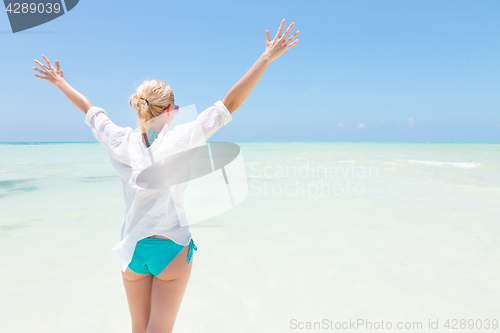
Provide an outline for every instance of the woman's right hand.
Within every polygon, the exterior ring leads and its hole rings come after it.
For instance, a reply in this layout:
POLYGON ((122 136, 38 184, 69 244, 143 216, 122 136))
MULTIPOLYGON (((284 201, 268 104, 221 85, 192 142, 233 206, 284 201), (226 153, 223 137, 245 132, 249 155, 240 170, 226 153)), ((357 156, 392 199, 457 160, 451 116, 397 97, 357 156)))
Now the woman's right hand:
POLYGON ((34 76, 49 82, 56 86, 60 83, 65 81, 64 75, 60 67, 59 61, 55 60, 56 67, 53 66, 48 58, 42 55, 43 59, 47 62, 47 66, 43 65, 43 64, 34 58, 34 62, 38 64, 43 70, 37 69, 39 68, 32 67, 32 69, 38 72, 44 76, 36 75, 34 76))
POLYGON ((273 40, 271 40, 270 32, 267 29, 266 32, 267 36, 266 47, 264 54, 271 62, 280 56, 289 49, 295 45, 298 41, 298 39, 292 42, 292 41, 299 33, 298 29, 295 34, 286 39, 287 36, 291 30, 295 23, 296 22, 292 22, 282 37, 281 34, 285 23, 285 19, 283 19, 278 30, 277 34, 273 40))

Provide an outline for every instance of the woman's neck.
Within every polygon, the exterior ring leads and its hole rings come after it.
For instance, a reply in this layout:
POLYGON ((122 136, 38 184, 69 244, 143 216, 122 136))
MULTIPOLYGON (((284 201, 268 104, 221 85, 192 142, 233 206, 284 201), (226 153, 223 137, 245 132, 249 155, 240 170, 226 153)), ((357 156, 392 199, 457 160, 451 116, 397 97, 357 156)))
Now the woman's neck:
POLYGON ((147 122, 146 126, 146 130, 149 131, 149 127, 150 128, 154 130, 152 131, 159 132, 164 128, 167 123, 168 117, 167 113, 163 112, 165 113, 163 113, 147 122))

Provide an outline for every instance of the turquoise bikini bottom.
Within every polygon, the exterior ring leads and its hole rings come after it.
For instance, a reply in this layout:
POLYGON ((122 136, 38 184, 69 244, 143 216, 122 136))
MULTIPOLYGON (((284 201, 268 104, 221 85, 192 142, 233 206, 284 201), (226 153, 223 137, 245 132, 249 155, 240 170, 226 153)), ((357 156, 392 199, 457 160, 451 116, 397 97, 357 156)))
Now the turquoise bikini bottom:
MULTIPOLYGON (((151 236, 140 240, 136 244, 132 259, 128 266, 133 271, 140 274, 147 274, 151 273, 155 276, 159 275, 178 254, 183 250, 184 246, 180 245, 169 239, 161 238, 155 238, 151 236)), ((193 249, 197 252, 197 248, 194 243, 193 239, 190 240, 187 262, 189 264, 193 253, 193 249)))

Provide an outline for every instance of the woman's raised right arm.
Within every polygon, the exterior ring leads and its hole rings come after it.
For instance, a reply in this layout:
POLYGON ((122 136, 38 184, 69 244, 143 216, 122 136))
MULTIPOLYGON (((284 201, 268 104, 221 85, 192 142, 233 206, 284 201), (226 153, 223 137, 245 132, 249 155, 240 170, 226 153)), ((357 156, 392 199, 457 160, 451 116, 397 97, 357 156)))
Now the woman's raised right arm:
POLYGON ((266 50, 237 83, 231 88, 222 101, 230 113, 231 113, 238 109, 251 92, 269 64, 284 53, 287 50, 294 46, 299 40, 291 41, 300 33, 298 31, 286 40, 286 36, 288 35, 295 23, 293 22, 288 28, 282 36, 281 35, 285 23, 285 19, 283 19, 278 30, 277 34, 273 40, 271 40, 269 31, 266 30, 267 37, 266 44, 266 50))
POLYGON ((34 62, 38 64, 43 70, 33 67, 31 68, 44 76, 35 75, 35 76, 48 82, 60 88, 60 89, 73 104, 79 109, 86 114, 87 112, 93 105, 87 97, 78 91, 74 88, 66 81, 58 60, 55 60, 56 68, 52 65, 48 58, 43 55, 42 56, 47 63, 47 67, 40 62, 35 59, 34 58, 34 62))

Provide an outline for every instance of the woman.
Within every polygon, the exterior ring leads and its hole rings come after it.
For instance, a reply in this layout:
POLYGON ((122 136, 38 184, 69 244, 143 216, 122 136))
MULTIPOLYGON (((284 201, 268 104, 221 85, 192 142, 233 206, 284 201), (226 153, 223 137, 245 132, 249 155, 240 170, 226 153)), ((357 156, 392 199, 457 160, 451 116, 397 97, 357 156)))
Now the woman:
POLYGON ((175 208, 176 199, 173 187, 151 190, 140 188, 136 179, 144 169, 143 157, 160 151, 172 153, 199 146, 232 118, 231 114, 240 107, 260 78, 269 64, 298 42, 295 38, 299 31, 287 38, 293 26, 294 21, 282 35, 285 19, 282 20, 275 38, 271 41, 270 32, 266 30, 266 49, 245 75, 231 88, 222 101, 218 101, 211 107, 200 113, 195 121, 169 130, 177 111, 172 90, 167 83, 155 80, 144 81, 130 98, 130 103, 138 113, 140 132, 135 134, 131 127, 122 128, 114 124, 103 109, 96 107, 83 95, 66 82, 57 59, 54 65, 42 54, 47 66, 34 59, 41 69, 33 67, 40 75, 34 75, 59 87, 69 100, 86 115, 85 120, 94 135, 108 150, 111 161, 123 182, 127 215, 121 231, 122 240, 111 249, 119 260, 131 316, 133 332, 171 332, 189 279, 192 267, 192 251, 197 250, 187 226, 181 226, 175 208))

